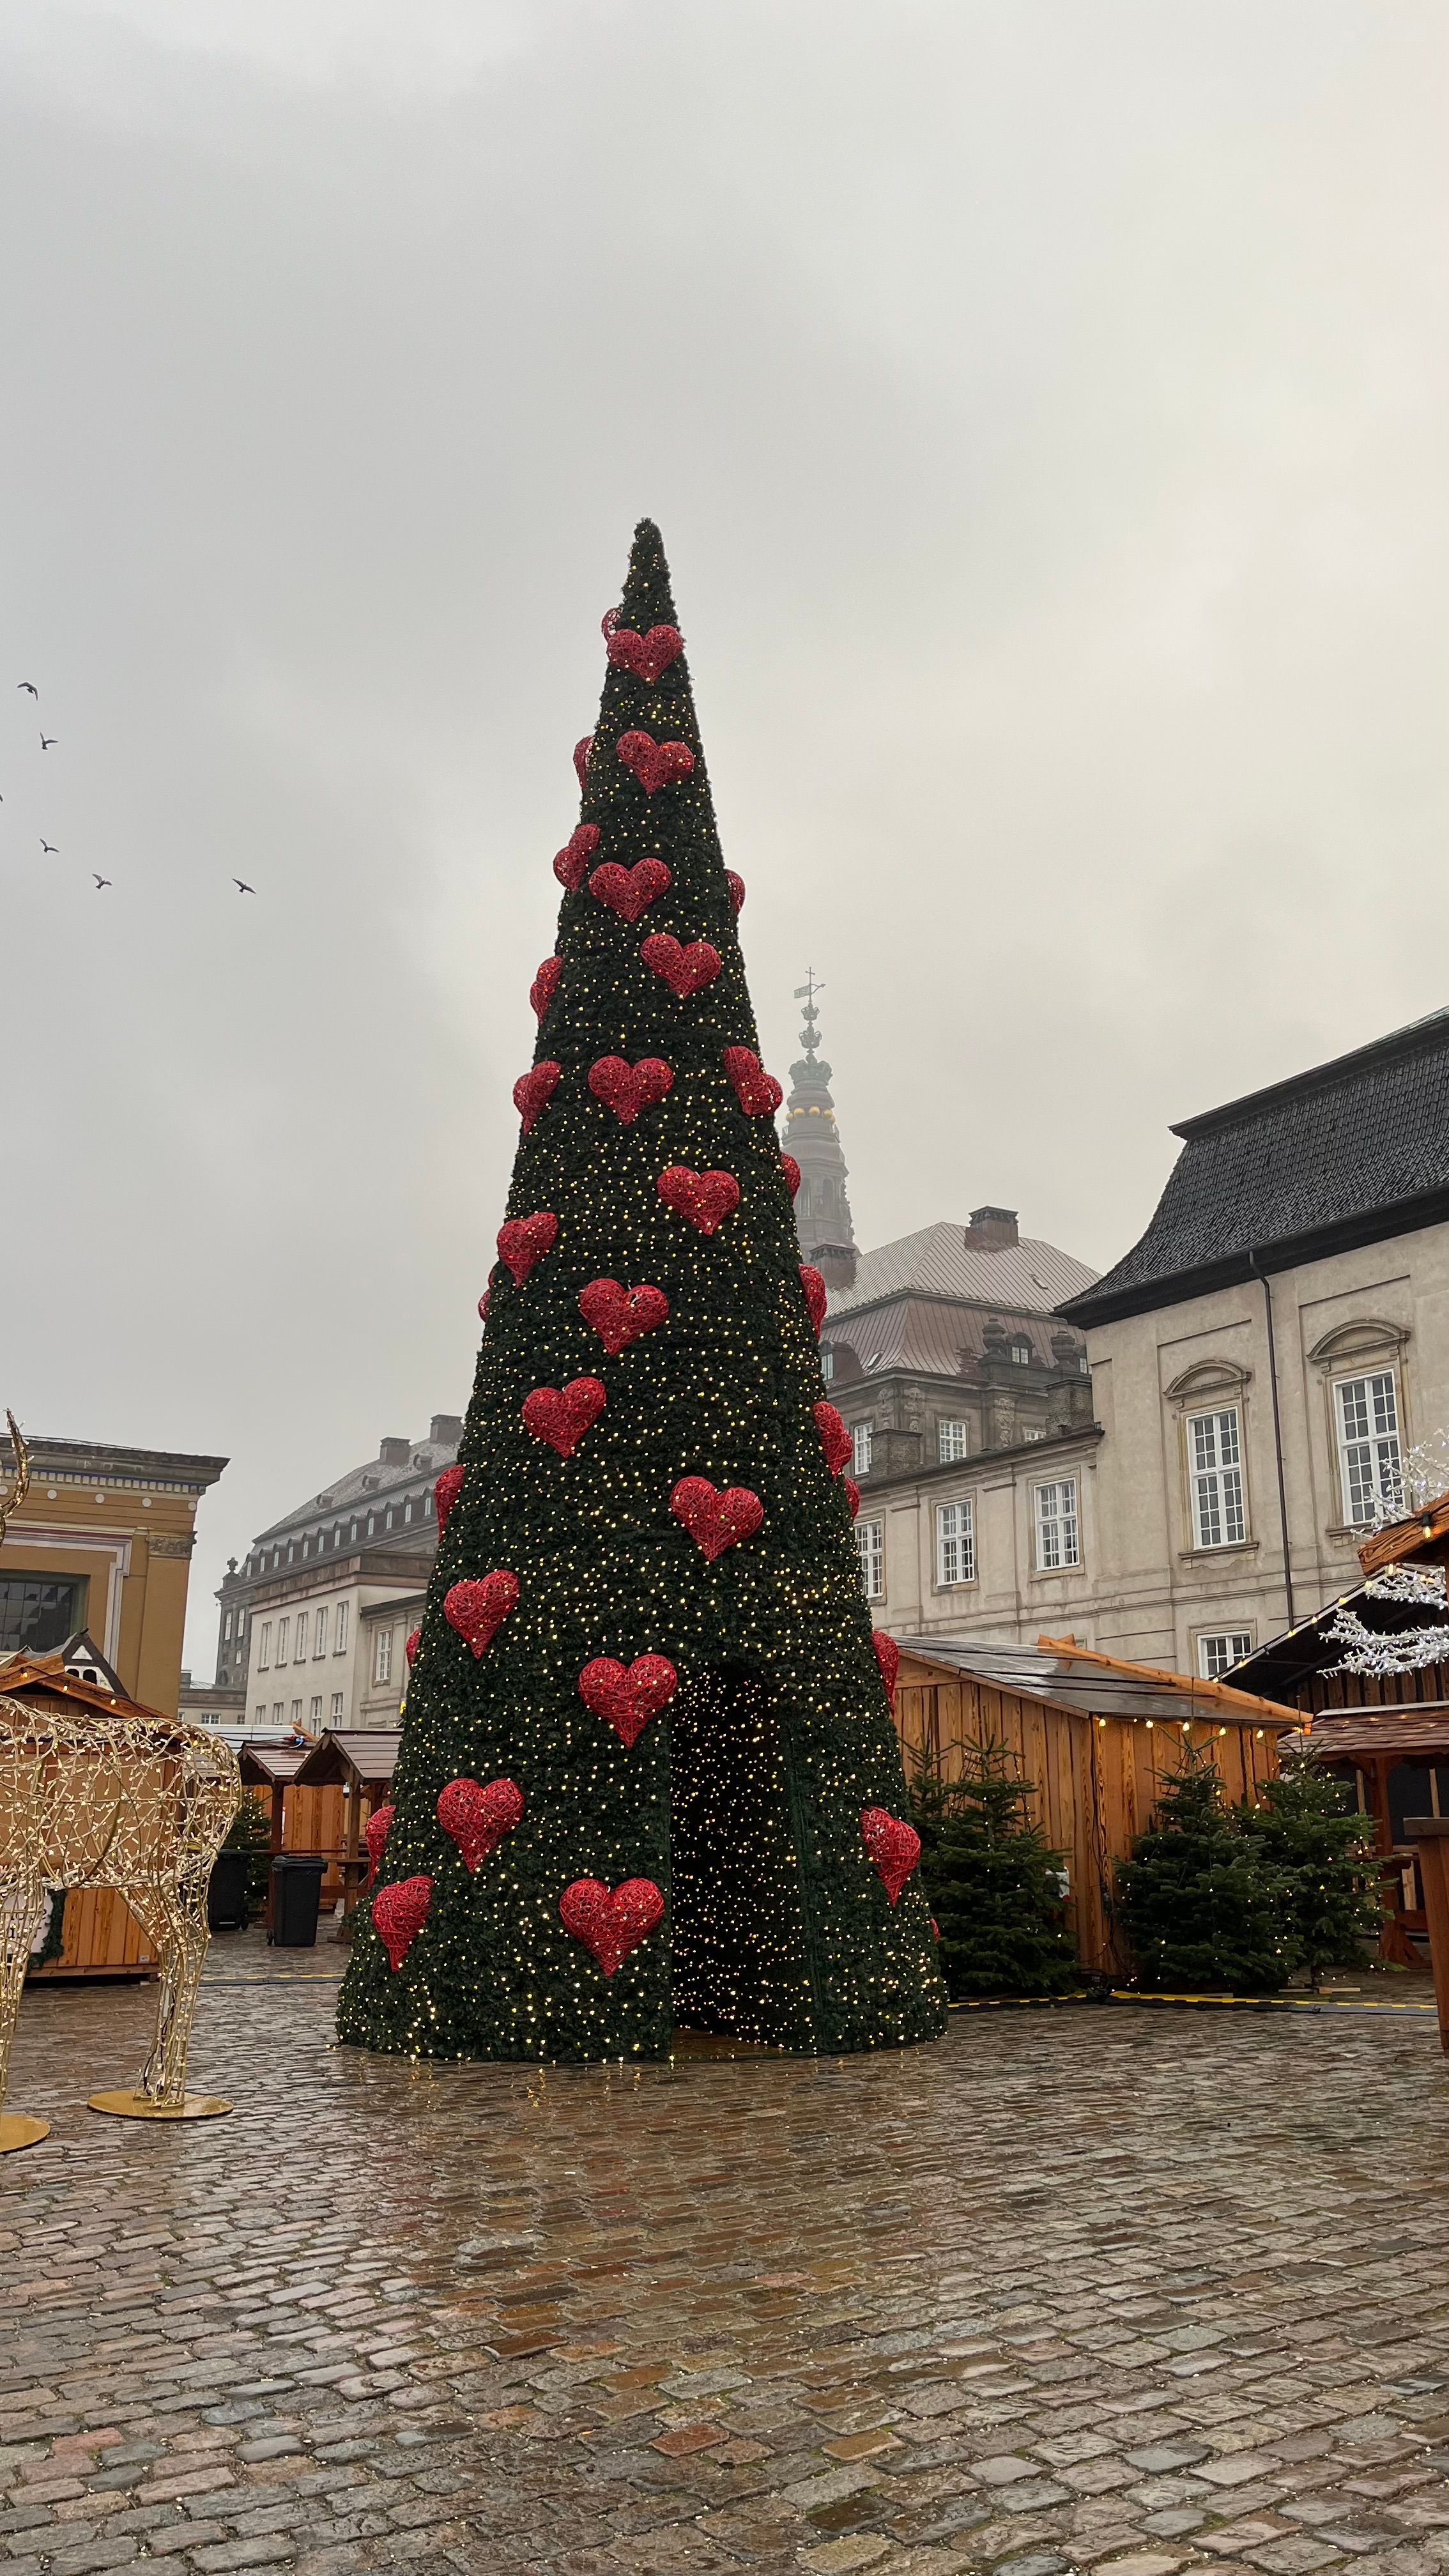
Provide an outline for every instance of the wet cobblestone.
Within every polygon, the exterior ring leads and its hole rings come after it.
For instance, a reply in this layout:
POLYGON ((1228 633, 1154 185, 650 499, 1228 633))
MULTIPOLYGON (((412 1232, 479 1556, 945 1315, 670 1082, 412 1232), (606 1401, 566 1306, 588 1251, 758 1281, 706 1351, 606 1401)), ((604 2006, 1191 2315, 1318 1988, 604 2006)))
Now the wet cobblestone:
POLYGON ((131 2079, 152 2009, 145 1988, 32 1989, 23 2008, 11 2102, 55 2121, 50 2141, 0 2163, 0 2576, 80 2576, 116 2568, 327 2576, 386 2569, 559 2576, 690 2576, 708 2570, 1115 2576, 1319 2576, 1434 2576, 1449 2565, 1449 2086, 1432 2019, 1109 2010, 959 2017, 938 2047, 868 2061, 683 2063, 673 2069, 414 2068, 331 2047, 333 1949, 276 1957, 250 1935, 216 1944, 197 2026, 191 2080, 237 2102, 228 2120, 166 2129, 88 2115, 87 2092, 131 2079))

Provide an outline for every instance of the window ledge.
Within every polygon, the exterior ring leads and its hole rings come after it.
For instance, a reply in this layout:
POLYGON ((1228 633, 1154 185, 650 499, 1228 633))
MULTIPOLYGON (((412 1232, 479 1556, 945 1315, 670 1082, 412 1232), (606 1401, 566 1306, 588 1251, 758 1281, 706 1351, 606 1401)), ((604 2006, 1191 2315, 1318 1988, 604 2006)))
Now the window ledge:
POLYGON ((1032 1568, 1029 1579, 1036 1582, 1057 1582, 1069 1577, 1081 1574, 1084 1570, 1083 1562, 1079 1560, 1074 1564, 1053 1568, 1032 1568))
POLYGON ((1229 1543, 1221 1546, 1185 1549, 1178 1552, 1180 1562, 1189 1563, 1211 1562, 1221 1559, 1251 1554, 1259 1549, 1261 1543, 1256 1537, 1229 1543))

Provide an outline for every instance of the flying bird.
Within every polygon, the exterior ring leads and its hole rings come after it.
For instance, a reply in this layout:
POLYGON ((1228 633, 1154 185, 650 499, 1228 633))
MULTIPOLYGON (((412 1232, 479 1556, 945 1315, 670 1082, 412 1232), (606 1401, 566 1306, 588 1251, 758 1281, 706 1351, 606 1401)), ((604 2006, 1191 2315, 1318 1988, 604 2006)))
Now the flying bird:
POLYGON ((234 878, 233 882, 241 893, 255 893, 255 888, 241 880, 234 878))
POLYGON ((38 691, 34 683, 27 682, 17 684, 19 690, 28 692, 34 698, 38 698, 38 691))
POLYGON ((45 736, 43 731, 40 738, 40 746, 43 751, 54 746, 58 738, 45 736))
POLYGON ((42 837, 40 845, 43 853, 52 854, 58 854, 58 850, 57 845, 51 845, 42 837))
POLYGON ((112 881, 92 872, 97 890, 112 886, 112 881))

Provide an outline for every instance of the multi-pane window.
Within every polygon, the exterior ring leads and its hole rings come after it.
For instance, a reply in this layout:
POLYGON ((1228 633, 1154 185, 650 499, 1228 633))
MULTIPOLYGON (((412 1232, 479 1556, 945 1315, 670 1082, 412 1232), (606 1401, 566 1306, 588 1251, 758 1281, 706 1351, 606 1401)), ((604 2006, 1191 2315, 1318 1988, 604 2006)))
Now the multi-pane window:
POLYGON ((1013 1362, 1020 1365, 1029 1365, 1032 1358, 1032 1349, 1029 1339, 1017 1338, 1010 1343, 1010 1355, 1013 1362))
POLYGON ((323 1699, 319 1693, 311 1698, 309 1708, 309 1724, 315 1728, 320 1728, 322 1720, 323 1699))
POLYGON ((974 1506, 970 1497, 960 1501, 940 1506, 936 1509, 937 1584, 946 1587, 971 1582, 975 1579, 974 1533, 974 1506))
POLYGON ((393 1632, 391 1627, 379 1627, 375 1637, 373 1678, 376 1685, 389 1683, 391 1677, 393 1648, 393 1632))
POLYGON ((1209 1680, 1217 1680, 1233 1665, 1251 1652, 1253 1640, 1250 1632, 1224 1632, 1213 1634, 1200 1634, 1197 1641, 1199 1676, 1209 1680))
POLYGON ((852 1437, 852 1472, 858 1477, 869 1473, 871 1464, 873 1426, 867 1421, 854 1426, 852 1437))
POLYGON ((285 1666, 288 1660, 288 1645, 289 1619, 281 1616, 277 1623, 276 1663, 278 1667, 285 1666))
POLYGON ((1197 1549, 1212 1549, 1241 1543, 1246 1535, 1242 1475, 1240 1415, 1236 1407, 1186 1416, 1193 1543, 1197 1549))
POLYGON ((294 1660, 300 1663, 307 1658, 308 1613, 304 1611, 297 1614, 296 1626, 294 1660))
POLYGON ((303 1704, 301 1698, 296 1698, 291 1703, 291 1725, 294 1732, 301 1732, 302 1708, 303 1704))
POLYGON ((962 1421, 943 1421, 938 1422, 938 1457, 940 1463, 949 1463, 961 1460, 967 1455, 967 1424, 962 1421))
POLYGON ((224 1643, 230 1641, 232 1630, 232 1614, 229 1609, 224 1616, 222 1635, 224 1643))
POLYGON ((41 1574, 0 1577, 0 1651, 53 1652, 75 1634, 82 1623, 82 1607, 86 1588, 84 1583, 53 1580, 41 1574))
POLYGON ((334 1726, 341 1722, 344 1709, 344 1694, 340 1691, 335 1691, 331 1697, 331 1716, 334 1726))
POLYGON ((828 1385, 833 1382, 835 1371, 835 1353, 830 1347, 826 1346, 820 1350, 820 1362, 823 1381, 828 1385))
POLYGON ((335 1631, 334 1653, 340 1654, 346 1652, 348 1635, 349 1603, 344 1600, 337 1604, 335 1631))
POLYGON ((258 1661, 259 1669, 263 1671, 268 1670, 270 1665, 272 1634, 272 1626, 270 1622, 263 1622, 261 1632, 258 1661))
POLYGON ((280 1730, 283 1724, 285 1712, 285 1706, 284 1702, 279 1701, 273 1704, 272 1719, 275 1727, 280 1730))
POLYGON ((328 1612, 326 1605, 318 1607, 315 1617, 313 1659, 322 1657, 326 1651, 328 1612))
POLYGON ((854 1528, 863 1590, 867 1599, 881 1599, 884 1594, 883 1522, 879 1520, 858 1520, 854 1528))
POLYGON ((1391 1369, 1337 1382, 1334 1391, 1345 1523, 1354 1528, 1372 1522, 1381 1510, 1395 1511, 1400 1507, 1402 1490, 1399 1416, 1394 1373, 1391 1369))
POLYGON ((254 1722, 259 1726, 265 1725, 266 1719, 266 1703, 262 1702, 255 1705, 254 1722))
POLYGON ((1067 1478, 1036 1486, 1033 1492, 1037 1570, 1052 1571, 1077 1565, 1080 1561, 1078 1504, 1076 1478, 1067 1478))

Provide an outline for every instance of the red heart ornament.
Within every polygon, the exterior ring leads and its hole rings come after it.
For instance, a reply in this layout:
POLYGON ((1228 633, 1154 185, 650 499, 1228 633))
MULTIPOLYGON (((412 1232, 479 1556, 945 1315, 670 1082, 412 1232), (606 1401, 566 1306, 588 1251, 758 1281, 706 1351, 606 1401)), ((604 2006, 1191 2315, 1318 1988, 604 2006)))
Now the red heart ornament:
POLYGON ((631 1123, 643 1107, 661 1102, 673 1084, 673 1072, 662 1059, 646 1057, 632 1066, 620 1057, 604 1057, 595 1062, 588 1075, 589 1089, 626 1125, 631 1123))
POLYGON ((434 1493, 435 1509, 439 1531, 445 1528, 448 1517, 465 1481, 465 1468, 456 1463, 442 1471, 435 1482, 434 1493))
POLYGON ((612 1891, 598 1879, 584 1878, 569 1885, 560 1899, 560 1915, 566 1930, 591 1952, 606 1977, 610 1977, 634 1948, 655 1928, 664 1914, 664 1899, 654 1882, 641 1878, 623 1882, 612 1891))
POLYGON ((566 845, 556 855, 553 862, 553 871, 557 879, 568 891, 578 891, 601 837, 600 827, 593 824, 583 824, 576 828, 566 845))
POLYGON ((552 1445, 561 1456, 570 1457, 583 1435, 606 1406, 606 1389, 596 1377, 582 1376, 561 1389, 543 1386, 532 1391, 521 1406, 524 1425, 534 1436, 552 1445))
POLYGON ((799 1275, 811 1323, 818 1335, 826 1312, 828 1292, 823 1276, 817 1268, 806 1262, 799 1265, 799 1275))
POLYGON ((519 1596, 518 1579, 510 1570, 498 1569, 481 1579, 459 1581, 450 1588, 444 1599, 444 1617, 470 1647, 475 1658, 481 1657, 494 1634, 515 1605, 519 1596))
POLYGON ((885 1888, 889 1903, 894 1906, 903 1887, 919 1861, 921 1846, 919 1834, 909 1825, 878 1806, 862 1811, 861 1830, 866 1850, 885 1888))
POLYGON ((647 731, 633 729, 620 736, 617 745, 618 755, 651 797, 663 785, 687 778, 695 766, 695 756, 687 745, 679 741, 656 742, 647 731))
POLYGON ((844 1481, 844 1490, 852 1521, 858 1517, 861 1503, 861 1495, 859 1486, 852 1478, 846 1477, 844 1481))
POLYGON ((486 1288, 478 1302, 478 1311, 480 1319, 486 1322, 489 1311, 491 1295, 491 1290, 486 1288))
POLYGON ((459 1778, 446 1785, 437 1799, 436 1814, 443 1831, 454 1841, 471 1875, 520 1819, 524 1811, 524 1795, 513 1781, 501 1777, 484 1786, 470 1778, 459 1778))
POLYGON ((762 1501, 752 1490, 737 1486, 718 1491, 707 1479, 698 1476, 681 1479, 670 1494, 670 1508, 711 1562, 732 1546, 758 1530, 764 1518, 762 1501))
POLYGON ((405 1642, 405 1655, 410 1670, 415 1661, 421 1638, 421 1628, 419 1627, 410 1631, 405 1642))
POLYGON ((613 633, 619 617, 622 612, 621 606, 615 606, 605 613, 601 621, 601 630, 606 642, 613 633))
POLYGON ((612 862, 596 868, 589 879, 590 893, 630 923, 635 922, 653 901, 667 891, 672 881, 670 870, 665 863, 654 857, 648 857, 627 868, 612 862))
POLYGON ((393 1974, 400 1969, 414 1940, 426 1921, 430 1906, 433 1882, 429 1876, 419 1875, 383 1888, 373 1897, 371 1907, 372 1921, 383 1943, 393 1974))
POLYGON ((652 685, 682 652, 684 640, 678 629, 669 624, 652 626, 645 635, 632 629, 615 627, 609 631, 608 660, 611 665, 627 669, 652 685))
POLYGON ((813 1416, 819 1433, 827 1465, 832 1475, 840 1473, 852 1453, 852 1436, 835 1407, 827 1402, 817 1402, 813 1408, 813 1416))
POLYGON ((591 754, 593 736, 581 737, 574 747, 572 757, 581 792, 586 789, 588 771, 591 754))
POLYGON ((587 1707, 615 1729, 627 1749, 631 1749, 644 1727, 671 1699, 679 1683, 676 1669, 666 1657, 646 1652, 627 1667, 612 1658, 594 1658, 579 1673, 578 1689, 587 1707))
POLYGON ((561 1077, 561 1067, 556 1061, 544 1060, 534 1066, 529 1073, 519 1078, 513 1087, 513 1100, 521 1118, 523 1133, 528 1134, 551 1097, 561 1077))
POLYGON ((873 1630, 872 1643, 883 1685, 893 1711, 900 1660, 900 1648, 894 1639, 882 1630, 873 1630))
POLYGON ((632 1341, 668 1320, 669 1305, 665 1294, 650 1283, 627 1289, 613 1279, 598 1279, 588 1284, 577 1301, 582 1316, 598 1335, 609 1355, 617 1355, 632 1341))
POLYGON ((660 1175, 657 1184, 658 1195, 673 1209, 708 1237, 739 1206, 740 1188, 733 1174, 716 1169, 702 1174, 683 1166, 670 1166, 660 1175))
POLYGON ((765 1071, 753 1050, 742 1046, 725 1048, 723 1059, 726 1071, 743 1111, 749 1116, 772 1115, 779 1107, 784 1096, 779 1081, 765 1071))
POLYGON ((671 934, 657 933, 645 939, 639 951, 642 961, 664 981, 680 1001, 711 983, 719 973, 722 961, 717 950, 709 942, 697 941, 685 947, 671 934))
POLYGON ((526 1217, 507 1221, 498 1232, 496 1244, 499 1255, 517 1285, 522 1285, 532 1269, 553 1247, 558 1235, 558 1219, 551 1211, 537 1211, 526 1217))
POLYGON ((556 990, 562 970, 562 959, 556 955, 552 955, 541 963, 530 989, 530 1002, 540 1023, 556 990))
POLYGON ((801 1179, 801 1170, 797 1160, 789 1154, 781 1153, 781 1163, 788 1191, 792 1201, 797 1195, 801 1179))
POLYGON ((369 1869, 361 1892, 366 1893, 373 1885, 395 1811, 393 1804, 387 1801, 372 1813, 362 1837, 369 1857, 369 1869))
POLYGON ((725 879, 734 913, 738 916, 744 905, 746 892, 745 881, 737 872, 725 870, 725 879))

